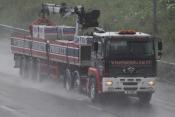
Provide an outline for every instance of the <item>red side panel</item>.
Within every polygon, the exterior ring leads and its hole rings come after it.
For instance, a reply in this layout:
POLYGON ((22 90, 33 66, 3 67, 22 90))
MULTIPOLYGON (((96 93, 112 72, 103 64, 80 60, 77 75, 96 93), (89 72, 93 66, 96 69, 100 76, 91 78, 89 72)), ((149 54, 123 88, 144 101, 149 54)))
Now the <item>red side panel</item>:
POLYGON ((66 63, 74 64, 76 65, 80 65, 79 54, 80 50, 79 45, 75 43, 72 41, 63 40, 49 41, 50 50, 48 54, 46 51, 46 44, 47 46, 46 40, 42 39, 34 38, 32 38, 26 35, 27 36, 15 36, 11 37, 11 49, 13 54, 20 54, 24 55, 31 56, 43 59, 48 59, 48 55, 51 61, 66 63))

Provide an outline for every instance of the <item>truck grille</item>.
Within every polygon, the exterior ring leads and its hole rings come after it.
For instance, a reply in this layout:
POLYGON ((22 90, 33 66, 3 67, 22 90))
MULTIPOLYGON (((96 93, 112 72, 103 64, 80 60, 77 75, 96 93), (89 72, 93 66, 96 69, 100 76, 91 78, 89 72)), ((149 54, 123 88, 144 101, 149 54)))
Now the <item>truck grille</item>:
POLYGON ((127 72, 124 72, 124 70, 122 70, 127 68, 127 66, 123 66, 109 67, 109 76, 112 77, 117 77, 115 76, 120 77, 141 77, 145 76, 143 77, 155 76, 156 74, 156 72, 153 66, 149 65, 151 66, 143 66, 145 65, 141 66, 135 65, 134 68, 135 66, 135 71, 131 73, 127 72))
POLYGON ((135 82, 123 82, 123 85, 137 85, 139 83, 135 82))
POLYGON ((137 90, 137 88, 135 87, 126 87, 123 89, 127 91, 130 90, 137 90))

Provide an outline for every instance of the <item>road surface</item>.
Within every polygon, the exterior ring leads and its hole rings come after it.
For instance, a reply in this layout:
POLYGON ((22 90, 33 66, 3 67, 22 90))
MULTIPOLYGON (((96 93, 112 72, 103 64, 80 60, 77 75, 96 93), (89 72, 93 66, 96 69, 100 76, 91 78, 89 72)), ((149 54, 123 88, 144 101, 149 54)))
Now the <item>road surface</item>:
POLYGON ((10 52, 10 45, 9 47, 10 41, 6 38, 0 39, 0 117, 174 117, 175 113, 175 87, 174 85, 161 82, 157 82, 157 89, 153 96, 153 97, 149 105, 140 105, 137 98, 128 98, 120 99, 122 98, 110 99, 106 99, 107 101, 103 103, 98 103, 94 104, 85 96, 79 94, 75 92, 66 92, 60 83, 56 81, 50 80, 46 80, 39 82, 29 79, 21 79, 18 75, 18 70, 13 68, 13 57, 10 52))

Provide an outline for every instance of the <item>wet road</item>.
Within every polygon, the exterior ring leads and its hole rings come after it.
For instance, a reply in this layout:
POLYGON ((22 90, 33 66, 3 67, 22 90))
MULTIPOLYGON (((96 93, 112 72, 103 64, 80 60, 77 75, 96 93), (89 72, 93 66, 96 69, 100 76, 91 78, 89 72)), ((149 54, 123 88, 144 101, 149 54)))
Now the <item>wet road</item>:
POLYGON ((19 78, 18 74, 18 70, 13 68, 13 57, 10 53, 9 43, 11 43, 7 40, 1 39, 0 42, 0 117, 174 117, 175 113, 175 85, 159 82, 157 84, 157 89, 153 96, 153 97, 149 105, 140 105, 137 98, 126 98, 122 99, 118 98, 114 99, 105 99, 108 100, 104 103, 91 103, 87 96, 81 95, 76 92, 66 92, 60 83, 56 81, 50 80, 45 80, 40 83, 29 79, 23 79, 19 78))

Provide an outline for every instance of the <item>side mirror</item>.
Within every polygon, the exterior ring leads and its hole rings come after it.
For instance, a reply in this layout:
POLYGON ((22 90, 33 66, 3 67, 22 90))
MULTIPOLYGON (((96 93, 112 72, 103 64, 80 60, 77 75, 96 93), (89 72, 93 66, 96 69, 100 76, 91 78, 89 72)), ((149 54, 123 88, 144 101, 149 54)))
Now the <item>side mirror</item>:
POLYGON ((160 56, 162 56, 162 52, 158 52, 158 56, 162 57, 160 56))
POLYGON ((160 60, 162 55, 162 51, 161 53, 163 46, 161 41, 158 41, 158 51, 157 56, 158 54, 158 60, 160 60))
POLYGON ((163 43, 159 41, 158 44, 158 50, 161 51, 163 47, 162 44, 163 43))

